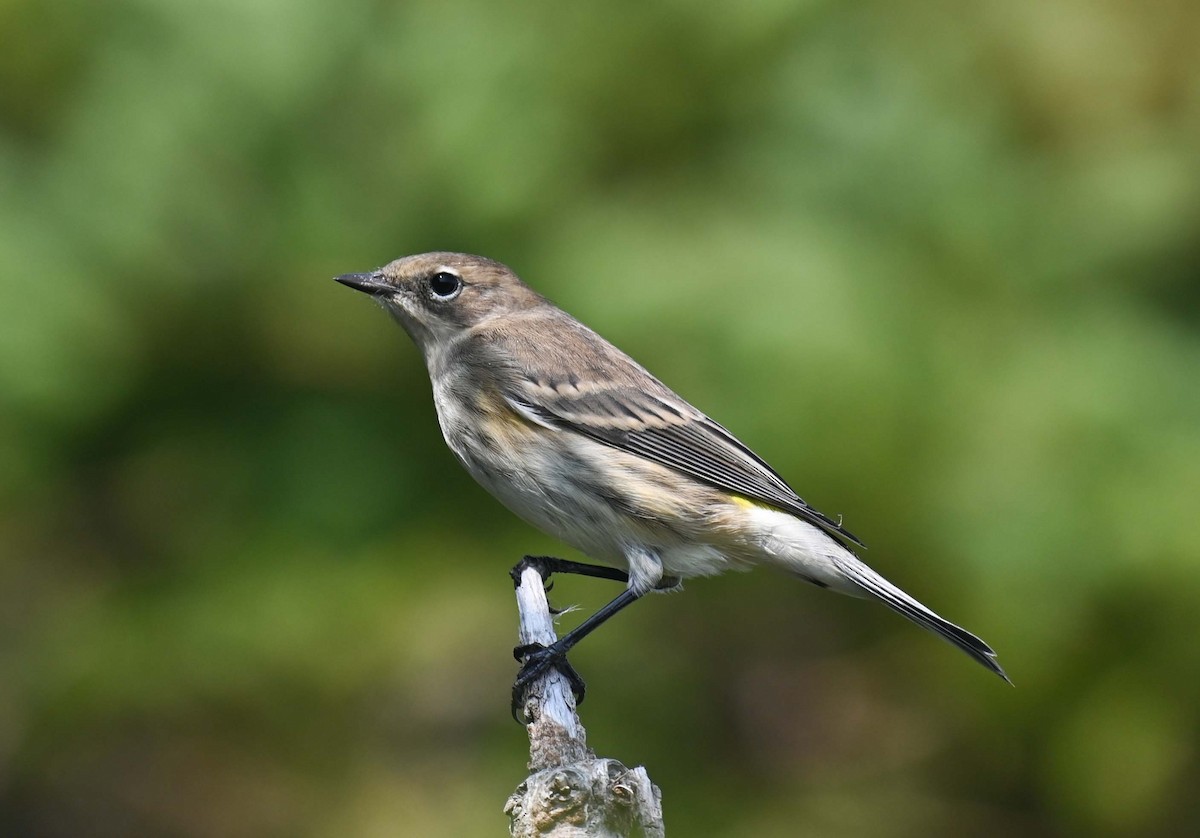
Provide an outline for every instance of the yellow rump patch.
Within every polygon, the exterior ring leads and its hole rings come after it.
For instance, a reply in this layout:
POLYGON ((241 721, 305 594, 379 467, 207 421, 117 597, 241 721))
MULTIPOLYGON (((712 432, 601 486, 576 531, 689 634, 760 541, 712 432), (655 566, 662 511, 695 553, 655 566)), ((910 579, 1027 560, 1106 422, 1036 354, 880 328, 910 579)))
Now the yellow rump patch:
POLYGON ((750 499, 744 496, 737 494, 731 494, 730 498, 736 505, 744 509, 751 509, 755 508, 764 509, 774 509, 774 507, 764 503, 750 499))

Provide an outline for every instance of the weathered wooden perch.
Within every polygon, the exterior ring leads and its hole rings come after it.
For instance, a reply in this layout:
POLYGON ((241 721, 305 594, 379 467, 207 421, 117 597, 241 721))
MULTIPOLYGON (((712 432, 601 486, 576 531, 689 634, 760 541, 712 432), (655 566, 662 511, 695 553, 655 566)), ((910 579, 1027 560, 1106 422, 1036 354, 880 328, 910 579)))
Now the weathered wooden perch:
MULTIPOLYGON (((651 782, 644 767, 629 769, 616 760, 598 757, 586 746, 585 731, 576 712, 574 697, 567 679, 553 669, 532 684, 524 707, 530 744, 529 775, 509 798, 504 810, 511 818, 510 831, 514 838, 624 838, 664 838, 660 790, 651 782)), ((520 644, 552 644, 557 639, 540 571, 529 565, 523 569, 515 591, 520 617, 520 644)))

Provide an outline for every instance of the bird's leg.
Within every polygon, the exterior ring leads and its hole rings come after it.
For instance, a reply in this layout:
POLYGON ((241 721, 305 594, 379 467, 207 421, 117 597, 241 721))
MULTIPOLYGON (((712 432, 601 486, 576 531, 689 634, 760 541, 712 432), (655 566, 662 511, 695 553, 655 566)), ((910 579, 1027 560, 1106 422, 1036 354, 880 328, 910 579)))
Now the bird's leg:
POLYGON ((623 592, 550 646, 535 643, 519 646, 514 649, 514 657, 523 664, 514 682, 512 694, 512 712, 515 720, 521 721, 518 714, 525 701, 525 692, 531 683, 552 668, 557 668, 569 681, 578 704, 582 704, 586 691, 585 683, 566 658, 567 652, 581 640, 618 612, 642 596, 627 588, 623 592))
POLYGON ((554 573, 570 574, 601 578, 627 583, 629 578, 627 573, 618 569, 605 566, 588 564, 566 560, 550 556, 531 556, 527 555, 509 572, 515 584, 519 584, 522 573, 527 567, 534 567, 545 581, 554 573))
MULTIPOLYGON (((530 566, 536 569, 545 581, 554 573, 560 573, 607 579, 628 584, 629 576, 627 572, 615 568, 572 561, 550 556, 537 556, 527 555, 509 571, 514 584, 519 584, 523 571, 530 566)), ((669 591, 680 587, 681 579, 676 576, 663 576, 652 590, 669 591)))
MULTIPOLYGON (((524 705, 525 691, 531 683, 551 668, 557 668, 568 680, 578 703, 582 703, 586 690, 584 681, 566 658, 566 653, 584 637, 618 612, 642 596, 627 589, 549 647, 539 644, 527 644, 514 648, 514 657, 523 664, 513 685, 512 706, 513 716, 519 723, 518 711, 524 705)), ((515 584, 520 584, 521 575, 526 568, 533 567, 544 580, 556 572, 603 578, 627 583, 629 578, 626 572, 613 568, 576 562, 548 556, 526 556, 510 572, 515 584)), ((665 578, 658 587, 667 588, 678 585, 678 579, 665 578)))

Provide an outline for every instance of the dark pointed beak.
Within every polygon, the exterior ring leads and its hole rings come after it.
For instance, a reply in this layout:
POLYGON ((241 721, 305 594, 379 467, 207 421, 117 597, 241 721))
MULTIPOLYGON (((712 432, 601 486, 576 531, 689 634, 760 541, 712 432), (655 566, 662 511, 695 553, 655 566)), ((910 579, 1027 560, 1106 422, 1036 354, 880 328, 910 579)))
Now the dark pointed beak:
POLYGON ((357 273, 355 274, 347 274, 334 277, 335 281, 359 291, 375 295, 395 289, 379 275, 374 273, 357 273))

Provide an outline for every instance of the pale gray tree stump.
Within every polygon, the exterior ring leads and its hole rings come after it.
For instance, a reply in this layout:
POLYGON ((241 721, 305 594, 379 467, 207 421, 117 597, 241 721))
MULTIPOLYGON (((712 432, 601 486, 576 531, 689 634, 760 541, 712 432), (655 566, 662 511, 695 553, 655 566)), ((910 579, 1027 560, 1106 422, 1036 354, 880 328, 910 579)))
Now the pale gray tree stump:
MULTIPOLYGON (((511 817, 510 831, 514 838, 665 838, 660 792, 641 766, 631 769, 616 760, 597 757, 585 744, 585 731, 576 712, 574 698, 568 680, 555 669, 533 683, 524 708, 530 742, 529 776, 511 795, 503 811, 511 817)), ((550 645, 557 640, 541 574, 535 567, 525 567, 515 590, 520 617, 520 643, 550 645)))

